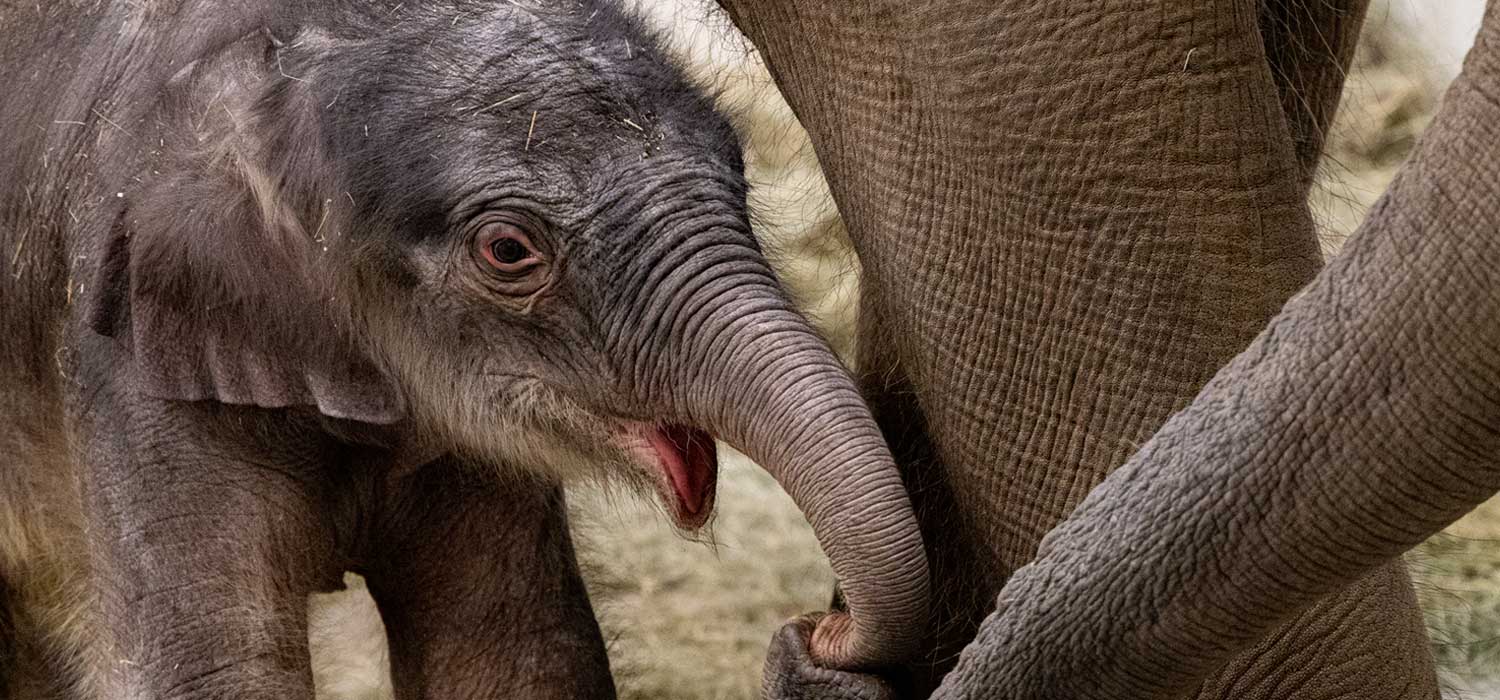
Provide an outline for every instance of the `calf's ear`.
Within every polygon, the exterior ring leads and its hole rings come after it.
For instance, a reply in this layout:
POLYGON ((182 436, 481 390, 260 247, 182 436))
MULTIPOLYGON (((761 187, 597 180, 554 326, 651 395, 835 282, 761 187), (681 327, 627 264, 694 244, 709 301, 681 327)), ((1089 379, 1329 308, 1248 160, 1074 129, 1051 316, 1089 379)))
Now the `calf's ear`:
POLYGON ((184 128, 195 128, 194 142, 173 144, 160 172, 131 197, 109 234, 90 294, 83 300, 94 331, 120 339, 131 351, 136 389, 148 395, 171 400, 212 401, 269 408, 312 406, 331 417, 381 424, 396 422, 404 415, 403 397, 354 323, 351 300, 340 298, 351 270, 354 245, 347 240, 352 203, 337 185, 338 174, 320 129, 319 101, 307 78, 287 75, 272 51, 262 57, 227 67, 206 64, 201 75, 181 77, 183 94, 213 95, 215 106, 203 112, 185 108, 184 128))

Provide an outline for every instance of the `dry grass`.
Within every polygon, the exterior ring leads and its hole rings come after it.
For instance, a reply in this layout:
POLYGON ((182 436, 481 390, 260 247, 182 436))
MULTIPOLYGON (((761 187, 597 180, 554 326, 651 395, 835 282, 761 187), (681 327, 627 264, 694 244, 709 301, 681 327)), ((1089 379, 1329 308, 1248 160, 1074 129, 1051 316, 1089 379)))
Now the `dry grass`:
POLYGON ((1500 498, 1496 498, 1409 554, 1407 559, 1416 580, 1436 660, 1452 683, 1472 688, 1487 687, 1494 694, 1486 697, 1500 697, 1500 498))
POLYGON ((653 505, 637 502, 607 506, 596 493, 574 494, 575 526, 585 549, 586 575, 608 640, 613 667, 624 698, 663 700, 700 700, 753 698, 758 687, 761 660, 773 632, 789 617, 826 607, 834 579, 808 525, 772 478, 741 456, 727 453, 722 466, 719 507, 712 528, 713 546, 681 538, 653 505))

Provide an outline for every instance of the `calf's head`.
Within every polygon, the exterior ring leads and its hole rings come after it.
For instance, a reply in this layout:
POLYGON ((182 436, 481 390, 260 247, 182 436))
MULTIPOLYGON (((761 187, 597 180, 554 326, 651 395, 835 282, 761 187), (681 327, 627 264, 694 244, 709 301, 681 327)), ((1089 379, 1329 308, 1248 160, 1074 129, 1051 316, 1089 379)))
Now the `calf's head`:
POLYGON ((128 203, 106 248, 93 316, 95 328, 129 342, 139 390, 155 397, 281 407, 305 405, 351 421, 412 424, 442 447, 491 463, 565 476, 598 474, 656 491, 679 526, 693 528, 707 519, 715 493, 714 436, 734 444, 770 469, 807 514, 842 580, 852 616, 826 617, 813 641, 815 654, 832 665, 857 666, 895 660, 919 637, 926 612, 926 565, 909 504, 880 435, 842 367, 781 292, 748 229, 738 141, 707 96, 687 84, 638 23, 608 4, 583 1, 545 10, 523 3, 466 1, 376 10, 354 8, 277 26, 184 64, 161 95, 151 177, 121 193, 128 203))

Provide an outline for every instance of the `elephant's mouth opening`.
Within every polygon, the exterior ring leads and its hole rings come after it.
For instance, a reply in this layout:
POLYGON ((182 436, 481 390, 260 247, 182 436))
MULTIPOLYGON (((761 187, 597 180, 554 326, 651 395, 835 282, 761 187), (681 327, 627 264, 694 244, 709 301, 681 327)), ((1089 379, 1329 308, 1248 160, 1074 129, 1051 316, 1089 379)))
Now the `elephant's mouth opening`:
POLYGON ((716 490, 717 472, 717 456, 714 438, 703 430, 676 424, 662 425, 636 423, 627 426, 624 435, 627 450, 637 463, 652 475, 658 493, 677 526, 689 532, 705 525, 712 512, 716 490))

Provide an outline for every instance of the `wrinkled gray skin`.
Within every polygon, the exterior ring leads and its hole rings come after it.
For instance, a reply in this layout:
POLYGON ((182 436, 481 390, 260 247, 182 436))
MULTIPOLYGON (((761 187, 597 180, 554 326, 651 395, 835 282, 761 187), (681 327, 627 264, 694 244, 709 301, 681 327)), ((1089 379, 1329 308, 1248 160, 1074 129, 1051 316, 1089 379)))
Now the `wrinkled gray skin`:
MULTIPOLYGON (((1491 1, 1475 46, 1415 153, 1340 256, 1282 310, 1252 344, 1044 541, 1036 563, 1006 586, 1000 605, 937 695, 944 698, 1179 697, 1228 658, 1303 616, 1500 491, 1500 237, 1500 6, 1491 1), (1123 546, 1131 552, 1128 564, 1115 554, 1123 546)), ((1436 696, 1423 677, 1380 674, 1361 697, 1436 696)))
MULTIPOLYGON (((700 526, 712 501, 712 471, 696 474, 700 510, 675 502, 661 452, 641 449, 642 432, 677 425, 722 437, 768 467, 807 514, 846 587, 850 613, 828 616, 811 637, 818 662, 845 669, 871 667, 910 655, 924 628, 927 567, 908 499, 876 425, 838 361, 790 307, 748 231, 738 143, 707 97, 687 86, 639 25, 602 0, 539 7, 522 1, 118 2, 4 3, 0 13, 0 330, 1 516, 32 509, 78 551, 76 600, 45 602, 43 557, 0 557, 8 620, 28 618, 38 637, 5 639, 27 671, 46 668, 75 695, 109 698, 310 698, 305 596, 337 585, 346 568, 365 573, 389 630, 400 697, 609 697, 613 692, 598 631, 576 574, 555 477, 598 476, 660 492, 680 526, 700 526), (46 507, 25 503, 5 483, 38 484, 60 474, 46 507), (524 241, 510 264, 486 242, 518 232, 524 241)), ((31 531, 0 518, 2 555, 31 531)))
POLYGON ((795 622, 774 639, 766 679, 769 697, 925 697, 1004 698, 1433 698, 1436 679, 1410 581, 1395 555, 1496 489, 1496 226, 1494 13, 1461 85, 1410 168, 1339 262, 1322 272, 1306 198, 1365 4, 1292 0, 804 3, 793 0, 721 0, 756 46, 812 138, 865 271, 860 364, 868 396, 906 474, 934 573, 932 635, 921 654, 882 674, 837 673, 818 668, 804 653, 808 626, 795 622), (1042 547, 1043 537, 1144 444, 1141 452, 1042 547), (1205 390, 1209 378, 1254 340, 1252 348, 1205 390), (1307 289, 1256 339, 1288 298, 1307 289))

